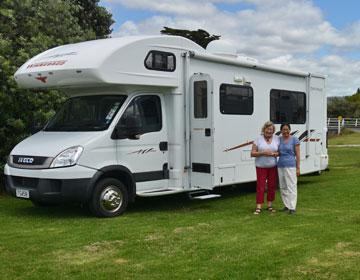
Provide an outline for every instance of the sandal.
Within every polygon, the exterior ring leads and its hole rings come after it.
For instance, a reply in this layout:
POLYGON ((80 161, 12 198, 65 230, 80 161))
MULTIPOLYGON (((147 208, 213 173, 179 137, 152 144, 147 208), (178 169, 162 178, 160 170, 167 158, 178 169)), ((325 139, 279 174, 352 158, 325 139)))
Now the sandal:
POLYGON ((262 209, 260 208, 256 208, 253 214, 255 215, 259 215, 261 213, 262 209))
POLYGON ((269 207, 267 207, 266 210, 267 210, 271 213, 275 213, 277 211, 271 206, 269 207))

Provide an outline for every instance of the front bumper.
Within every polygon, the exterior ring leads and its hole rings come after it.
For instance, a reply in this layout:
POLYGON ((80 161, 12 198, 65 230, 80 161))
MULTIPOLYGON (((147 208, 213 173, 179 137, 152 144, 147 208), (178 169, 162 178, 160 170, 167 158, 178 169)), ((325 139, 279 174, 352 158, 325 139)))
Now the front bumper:
POLYGON ((37 202, 51 203, 72 202, 78 202, 83 203, 88 201, 91 191, 92 179, 97 170, 95 170, 79 166, 72 166, 74 167, 40 170, 29 170, 14 168, 7 166, 5 168, 5 188, 7 193, 16 197, 16 189, 28 190, 30 199, 37 202), (76 177, 68 178, 72 175, 76 174, 75 170, 79 171, 76 177), (79 179, 79 173, 83 177, 79 179))

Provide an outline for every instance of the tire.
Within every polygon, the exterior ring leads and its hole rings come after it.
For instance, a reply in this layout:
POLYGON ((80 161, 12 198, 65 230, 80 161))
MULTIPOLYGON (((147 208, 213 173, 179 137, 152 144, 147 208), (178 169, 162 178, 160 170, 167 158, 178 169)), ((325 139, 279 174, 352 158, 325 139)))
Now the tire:
POLYGON ((113 217, 121 215, 126 209, 129 201, 129 198, 127 189, 123 183, 117 179, 113 178, 106 178, 99 181, 96 185, 94 189, 92 197, 89 203, 89 207, 91 211, 95 216, 100 217, 113 217))

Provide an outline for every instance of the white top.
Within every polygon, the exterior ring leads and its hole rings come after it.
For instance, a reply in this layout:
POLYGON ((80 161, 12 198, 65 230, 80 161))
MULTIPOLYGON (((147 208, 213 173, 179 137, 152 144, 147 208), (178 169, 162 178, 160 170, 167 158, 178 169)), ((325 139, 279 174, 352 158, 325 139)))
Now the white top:
MULTIPOLYGON (((272 141, 269 145, 262 134, 260 137, 256 139, 254 143, 257 147, 257 150, 260 152, 267 150, 272 150, 270 151, 276 152, 278 151, 279 143, 279 137, 273 134, 272 141)), ((276 157, 262 156, 255 158, 255 163, 256 167, 267 168, 276 166, 277 162, 277 161, 276 157)))

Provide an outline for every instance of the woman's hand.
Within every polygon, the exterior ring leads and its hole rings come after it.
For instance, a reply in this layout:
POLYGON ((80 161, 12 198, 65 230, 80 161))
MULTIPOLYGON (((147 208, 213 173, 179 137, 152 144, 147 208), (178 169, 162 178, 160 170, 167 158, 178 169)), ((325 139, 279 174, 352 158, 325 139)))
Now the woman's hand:
POLYGON ((271 150, 266 150, 262 151, 262 154, 265 156, 273 157, 277 157, 278 156, 278 152, 275 152, 271 150))
POLYGON ((300 168, 298 166, 296 169, 296 175, 299 176, 300 176, 300 168))

